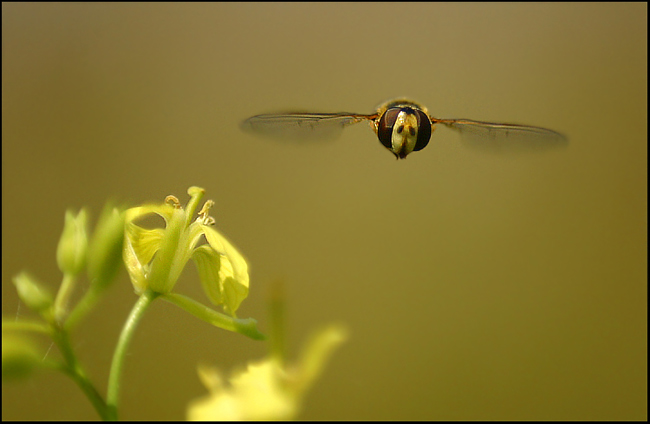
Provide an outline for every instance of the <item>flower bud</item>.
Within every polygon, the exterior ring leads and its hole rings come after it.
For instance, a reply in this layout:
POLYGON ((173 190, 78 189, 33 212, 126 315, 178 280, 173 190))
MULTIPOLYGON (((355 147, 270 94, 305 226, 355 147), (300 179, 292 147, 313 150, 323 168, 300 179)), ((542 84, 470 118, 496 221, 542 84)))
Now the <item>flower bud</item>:
POLYGON ((13 278, 14 285, 15 285, 20 299, 32 310, 36 312, 42 312, 53 305, 53 297, 46 289, 31 276, 25 272, 22 272, 13 278))
POLYGON ((85 264, 88 244, 86 227, 87 219, 87 214, 85 209, 81 209, 75 217, 70 209, 66 211, 64 228, 57 250, 57 262, 60 269, 64 274, 75 276, 81 272, 85 264))
POLYGON ((87 268, 92 290, 103 290, 114 278, 121 265, 124 234, 124 229, 125 215, 124 211, 106 205, 99 219, 88 248, 88 264, 87 268))

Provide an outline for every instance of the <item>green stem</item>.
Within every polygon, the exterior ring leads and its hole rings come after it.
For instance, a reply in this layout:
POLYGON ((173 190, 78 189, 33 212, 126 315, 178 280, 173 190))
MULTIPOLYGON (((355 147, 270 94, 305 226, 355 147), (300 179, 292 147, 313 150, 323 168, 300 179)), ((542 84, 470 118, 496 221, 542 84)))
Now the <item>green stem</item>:
POLYGON ((257 321, 251 318, 245 319, 237 319, 218 312, 186 296, 174 293, 161 294, 161 298, 180 307, 195 316, 217 327, 242 334, 256 340, 264 340, 267 338, 257 328, 257 321))
POLYGON ((81 299, 70 313, 67 318, 65 322, 65 328, 69 331, 71 330, 90 312, 100 299, 101 297, 97 291, 91 288, 81 299))
POLYGON ((128 346, 141 319, 151 303, 159 294, 146 290, 140 297, 134 306, 122 330, 113 357, 109 377, 107 393, 107 401, 109 420, 117 421, 118 417, 118 409, 120 382, 121 373, 123 367, 128 346))
POLYGON ((284 289, 283 284, 280 280, 271 285, 270 290, 269 314, 270 318, 270 351, 272 356, 283 366, 286 355, 285 348, 285 312, 284 289))
POLYGON ((63 330, 59 328, 53 328, 52 337, 62 354, 65 360, 62 370, 74 380, 88 398, 102 419, 106 421, 109 417, 109 411, 106 403, 102 397, 88 378, 81 366, 77 358, 72 349, 67 333, 63 330))
POLYGON ((56 297, 54 305, 54 310, 55 318, 57 322, 62 322, 64 316, 66 312, 67 306, 68 301, 73 291, 75 284, 76 279, 72 274, 64 273, 63 279, 59 290, 56 297))

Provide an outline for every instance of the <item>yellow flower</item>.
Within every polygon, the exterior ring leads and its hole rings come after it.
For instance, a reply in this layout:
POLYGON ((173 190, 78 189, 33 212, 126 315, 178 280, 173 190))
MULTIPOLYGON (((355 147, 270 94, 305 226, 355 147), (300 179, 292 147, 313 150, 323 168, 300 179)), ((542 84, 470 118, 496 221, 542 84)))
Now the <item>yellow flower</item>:
POLYGON ((327 360, 335 348, 346 339, 346 331, 340 326, 332 325, 316 333, 308 344, 299 361, 292 366, 284 366, 279 358, 275 356, 256 362, 249 363, 248 367, 244 370, 233 374, 228 385, 224 384, 223 379, 215 368, 199 367, 199 376, 210 392, 207 397, 193 401, 188 407, 188 419, 196 421, 235 420, 285 420, 294 419, 300 410, 303 396, 320 374, 327 360))
POLYGON ((128 209, 126 214, 125 239, 123 253, 123 258, 136 292, 140 294, 147 290, 166 295, 171 292, 187 262, 191 258, 195 262, 204 290, 213 304, 222 306, 233 317, 240 304, 248 295, 249 285, 248 267, 244 258, 230 242, 211 226, 216 222, 209 214, 209 209, 215 203, 209 199, 203 206, 196 219, 191 221, 196 209, 204 194, 204 190, 198 187, 192 187, 187 191, 191 198, 184 210, 177 198, 168 195, 165 203, 156 205, 147 205, 128 209), (145 229, 134 222, 150 214, 161 216, 165 222, 165 228, 145 229), (199 245, 202 235, 207 243, 199 245))

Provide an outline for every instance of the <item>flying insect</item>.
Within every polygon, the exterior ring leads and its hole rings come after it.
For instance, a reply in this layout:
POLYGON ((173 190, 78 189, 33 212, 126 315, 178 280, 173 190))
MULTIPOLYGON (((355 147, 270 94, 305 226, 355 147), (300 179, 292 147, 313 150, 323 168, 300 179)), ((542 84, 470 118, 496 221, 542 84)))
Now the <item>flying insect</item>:
POLYGON ((531 149, 564 146, 568 143, 565 136, 553 130, 535 126, 501 123, 495 123, 464 119, 442 119, 431 116, 425 106, 413 101, 401 98, 388 101, 380 105, 373 114, 363 114, 343 112, 329 113, 296 112, 258 115, 246 119, 242 124, 242 129, 277 138, 284 138, 306 140, 328 138, 332 138, 338 134, 342 128, 367 120, 382 145, 398 159, 404 159, 412 152, 421 150, 428 145, 437 123, 462 133, 465 140, 476 146, 494 150, 511 149, 531 149))

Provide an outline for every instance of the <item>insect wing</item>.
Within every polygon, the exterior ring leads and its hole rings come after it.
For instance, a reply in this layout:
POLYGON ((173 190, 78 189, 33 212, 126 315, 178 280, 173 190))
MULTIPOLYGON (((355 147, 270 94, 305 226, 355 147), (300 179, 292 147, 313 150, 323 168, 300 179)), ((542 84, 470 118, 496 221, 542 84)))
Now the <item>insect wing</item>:
POLYGON ((462 142, 471 147, 485 150, 498 151, 514 151, 512 152, 535 150, 541 150, 568 146, 568 140, 564 135, 549 129, 531 126, 512 124, 493 123, 463 119, 440 120, 432 118, 432 121, 441 123, 460 132, 462 142))
POLYGON ((371 118, 369 116, 347 113, 289 113, 287 114, 274 114, 256 115, 244 121, 241 126, 244 130, 274 138, 280 139, 297 140, 312 140, 331 139, 337 137, 345 126, 357 123, 371 118))

